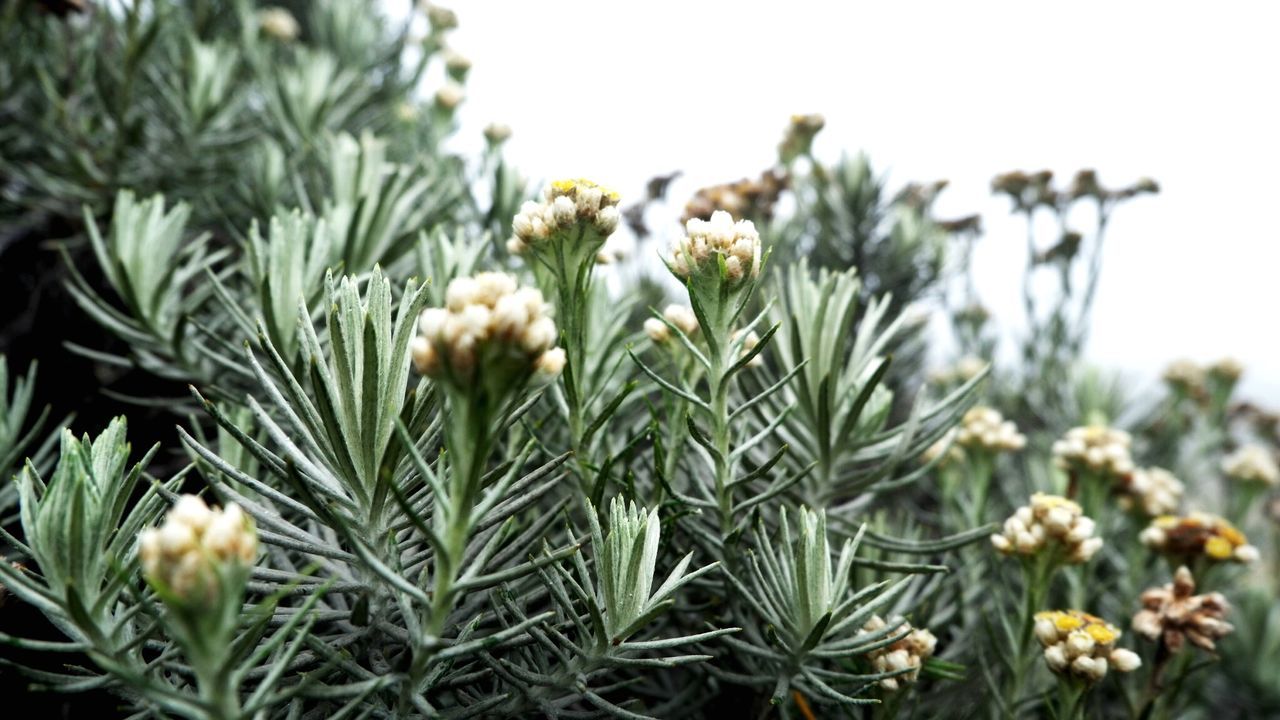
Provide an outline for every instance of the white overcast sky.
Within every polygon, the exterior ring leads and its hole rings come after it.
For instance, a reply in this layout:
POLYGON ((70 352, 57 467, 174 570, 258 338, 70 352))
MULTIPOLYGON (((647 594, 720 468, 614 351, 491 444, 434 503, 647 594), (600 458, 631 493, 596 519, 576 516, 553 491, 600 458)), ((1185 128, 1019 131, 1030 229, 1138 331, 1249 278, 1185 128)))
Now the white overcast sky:
POLYGON ((987 230, 976 257, 979 287, 988 306, 1008 325, 1020 322, 1018 298, 1023 250, 1022 229, 1007 214, 1007 202, 989 195, 990 177, 1003 170, 1051 168, 1064 178, 1083 166, 1097 169, 1104 184, 1125 184, 1145 175, 1158 179, 1164 191, 1121 208, 1112 221, 1089 358, 1152 384, 1167 361, 1184 355, 1204 362, 1229 354, 1246 362, 1245 392, 1274 406, 1280 402, 1276 311, 1280 310, 1280 238, 1277 230, 1280 148, 1278 5, 1261 3, 1077 2, 721 2, 650 0, 643 2, 457 0, 461 26, 451 37, 455 48, 473 60, 460 142, 478 147, 480 128, 494 120, 514 127, 507 156, 531 179, 590 176, 636 198, 648 177, 679 168, 687 174, 672 195, 681 201, 698 186, 756 174, 770 163, 790 113, 822 112, 828 123, 816 147, 825 159, 864 148, 896 187, 907 180, 950 179, 939 208, 943 216, 982 212, 987 230))

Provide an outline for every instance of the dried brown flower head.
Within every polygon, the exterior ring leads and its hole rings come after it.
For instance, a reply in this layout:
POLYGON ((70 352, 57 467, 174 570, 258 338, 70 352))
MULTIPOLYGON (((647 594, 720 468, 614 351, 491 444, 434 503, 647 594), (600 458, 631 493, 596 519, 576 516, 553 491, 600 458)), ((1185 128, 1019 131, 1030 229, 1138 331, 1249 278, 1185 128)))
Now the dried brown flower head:
POLYGON ((1247 564, 1258 560, 1259 554, 1257 548, 1249 544, 1244 534, 1228 521, 1220 517, 1205 513, 1193 512, 1185 516, 1166 515, 1155 518, 1151 524, 1140 533, 1140 539, 1147 546, 1165 556, 1189 561, 1198 557, 1204 557, 1213 562, 1232 561, 1247 564))
POLYGON ((713 186, 698 190, 686 206, 681 222, 686 223, 691 219, 709 220, 714 212, 724 211, 735 217, 761 222, 766 222, 772 218, 775 206, 781 194, 788 186, 789 178, 786 173, 770 169, 764 172, 758 180, 743 179, 733 183, 713 186))
POLYGON ((1224 620, 1230 606, 1224 596, 1216 592, 1195 596, 1195 582, 1189 569, 1183 565, 1176 571, 1173 582, 1160 587, 1146 590, 1141 596, 1142 609, 1133 617, 1132 626, 1135 633, 1150 640, 1161 640, 1171 652, 1177 652, 1188 642, 1210 653, 1215 650, 1215 641, 1232 632, 1233 626, 1224 620))

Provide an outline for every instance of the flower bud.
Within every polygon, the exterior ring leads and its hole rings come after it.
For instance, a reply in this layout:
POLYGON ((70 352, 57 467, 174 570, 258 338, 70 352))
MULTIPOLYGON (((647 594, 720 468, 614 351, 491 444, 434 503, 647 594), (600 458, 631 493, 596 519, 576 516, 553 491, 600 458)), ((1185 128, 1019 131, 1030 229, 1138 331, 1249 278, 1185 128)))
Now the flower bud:
POLYGON ((169 511, 162 527, 144 530, 139 537, 139 558, 147 580, 175 601, 199 607, 209 607, 220 600, 223 586, 219 579, 227 569, 246 568, 256 561, 258 541, 253 521, 233 503, 222 509, 210 509, 199 497, 186 495, 169 511))
POLYGON ((291 42, 297 39, 300 29, 298 22, 288 10, 282 7, 268 7, 260 10, 257 17, 261 32, 275 40, 282 42, 291 42))

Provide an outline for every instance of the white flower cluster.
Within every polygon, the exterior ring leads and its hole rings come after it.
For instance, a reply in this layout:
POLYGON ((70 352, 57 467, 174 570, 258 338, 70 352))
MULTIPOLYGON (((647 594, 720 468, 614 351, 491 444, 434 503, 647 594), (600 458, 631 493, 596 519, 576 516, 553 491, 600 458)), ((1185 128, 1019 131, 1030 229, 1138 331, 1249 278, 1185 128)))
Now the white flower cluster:
POLYGON ((1210 380, 1220 386, 1233 386, 1244 373, 1244 366, 1234 358, 1226 357, 1205 366, 1188 359, 1179 359, 1169 364, 1163 374, 1163 379, 1171 388, 1199 399, 1205 398, 1210 380))
POLYGON ((1240 447, 1222 461, 1222 470, 1229 477, 1239 481, 1273 486, 1280 483, 1280 471, 1272 451, 1260 445, 1251 444, 1240 447))
POLYGON ((1018 432, 1015 424, 1011 421, 1005 420, 1001 414, 993 408, 980 406, 972 408, 964 415, 956 436, 956 444, 968 449, 981 450, 993 453, 1004 452, 1016 452, 1025 446, 1026 438, 1018 432))
POLYGON ((258 539, 253 521, 232 502, 220 510, 209 508, 200 497, 184 494, 168 512, 163 526, 144 530, 139 537, 139 554, 144 573, 153 583, 185 601, 201 605, 212 604, 218 589, 216 569, 231 562, 249 567, 257 557, 258 539))
POLYGON ((1157 467, 1135 469, 1120 485, 1122 493, 1121 502, 1126 508, 1135 506, 1148 516, 1156 516, 1168 514, 1177 510, 1184 492, 1184 485, 1170 471, 1157 467))
POLYGON ((665 343, 672 337, 667 323, 679 329, 687 337, 692 338, 700 329, 696 315, 691 307, 677 304, 670 304, 663 310, 663 318, 666 322, 657 318, 648 318, 644 324, 644 331, 654 343, 665 343))
POLYGON ((1102 548, 1102 538, 1093 537, 1095 522, 1084 515, 1079 504, 1062 497, 1035 492, 1028 506, 1019 507, 1012 516, 1005 521, 1002 532, 991 536, 992 545, 1003 554, 1036 555, 1051 543, 1061 548, 1063 561, 1069 564, 1079 564, 1087 561, 1102 548))
POLYGON ((730 214, 724 211, 715 211, 708 222, 694 217, 686 223, 687 235, 677 242, 670 261, 671 268, 676 275, 686 279, 708 264, 715 265, 718 257, 723 257, 729 283, 736 283, 745 277, 758 278, 761 269, 762 247, 760 237, 751 221, 743 220, 735 223, 730 214))
POLYGON ((1131 437, 1127 432, 1099 425, 1072 428, 1065 436, 1054 443, 1052 449, 1056 465, 1063 470, 1082 470, 1094 473, 1112 475, 1126 475, 1134 470, 1134 464, 1130 454, 1131 437))
POLYGON ((965 454, 963 449, 954 441, 959 431, 953 427, 921 453, 921 461, 926 464, 937 461, 939 467, 944 467, 956 463, 965 462, 965 454))
POLYGON ((557 331, 541 292, 533 288, 519 288, 514 277, 505 273, 485 272, 472 277, 454 278, 446 288, 446 307, 425 309, 419 319, 420 334, 411 343, 412 361, 418 372, 435 378, 448 374, 458 381, 468 381, 474 376, 478 364, 489 359, 522 370, 531 370, 545 376, 555 376, 562 370, 565 362, 564 350, 555 347, 557 331))
POLYGON ((621 195, 586 179, 556 181, 546 188, 543 202, 527 201, 521 207, 512 224, 514 235, 507 243, 508 250, 514 254, 522 254, 534 246, 581 224, 595 233, 590 243, 596 244, 603 243, 616 229, 620 220, 620 213, 617 206, 621 195))
POLYGON ((938 384, 965 383, 980 374, 988 365, 987 361, 977 356, 968 355, 959 359, 954 365, 932 371, 929 375, 929 380, 938 384))
MULTIPOLYGON (((931 657, 936 649, 937 639, 929 630, 921 628, 913 629, 904 637, 890 645, 868 652, 867 658, 876 674, 897 671, 907 671, 900 675, 880 680, 880 685, 887 690, 896 691, 903 685, 913 683, 917 680, 920 668, 923 662, 931 657)), ((888 624, 878 615, 873 615, 863 627, 863 633, 871 633, 883 630, 888 624)))
POLYGON ((1173 361, 1165 369, 1162 376, 1163 380, 1170 386, 1188 391, 1197 391, 1204 387, 1205 371, 1198 363, 1186 358, 1173 361))
POLYGON ((1044 657, 1050 669, 1057 674, 1067 674, 1089 683, 1094 683, 1104 678, 1110 666, 1119 672, 1131 672, 1141 666, 1141 658, 1131 650, 1114 648, 1121 633, 1116 627, 1095 616, 1073 610, 1041 612, 1036 614, 1034 629, 1037 638, 1044 648, 1044 657))

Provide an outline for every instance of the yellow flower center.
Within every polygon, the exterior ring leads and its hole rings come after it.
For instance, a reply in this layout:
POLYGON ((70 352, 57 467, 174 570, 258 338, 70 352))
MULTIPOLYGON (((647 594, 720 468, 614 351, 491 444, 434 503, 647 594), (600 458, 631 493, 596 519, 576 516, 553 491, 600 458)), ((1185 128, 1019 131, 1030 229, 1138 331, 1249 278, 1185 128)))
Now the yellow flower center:
POLYGON ((1082 619, 1066 613, 1060 613, 1053 619, 1056 628, 1060 631, 1067 632, 1080 628, 1084 623, 1082 619))
POLYGON ((1244 545, 1247 541, 1244 535, 1237 529, 1230 525, 1224 523, 1218 527, 1218 535, 1234 546, 1244 545))
POLYGON ((1205 554, 1214 559, 1219 560, 1224 560, 1231 557, 1234 549, 1232 543, 1221 537, 1212 537, 1205 543, 1204 550, 1205 554))
POLYGON ((1118 631, 1104 624, 1089 624, 1085 630, 1088 634, 1096 643, 1105 645, 1114 642, 1118 636, 1118 631))

